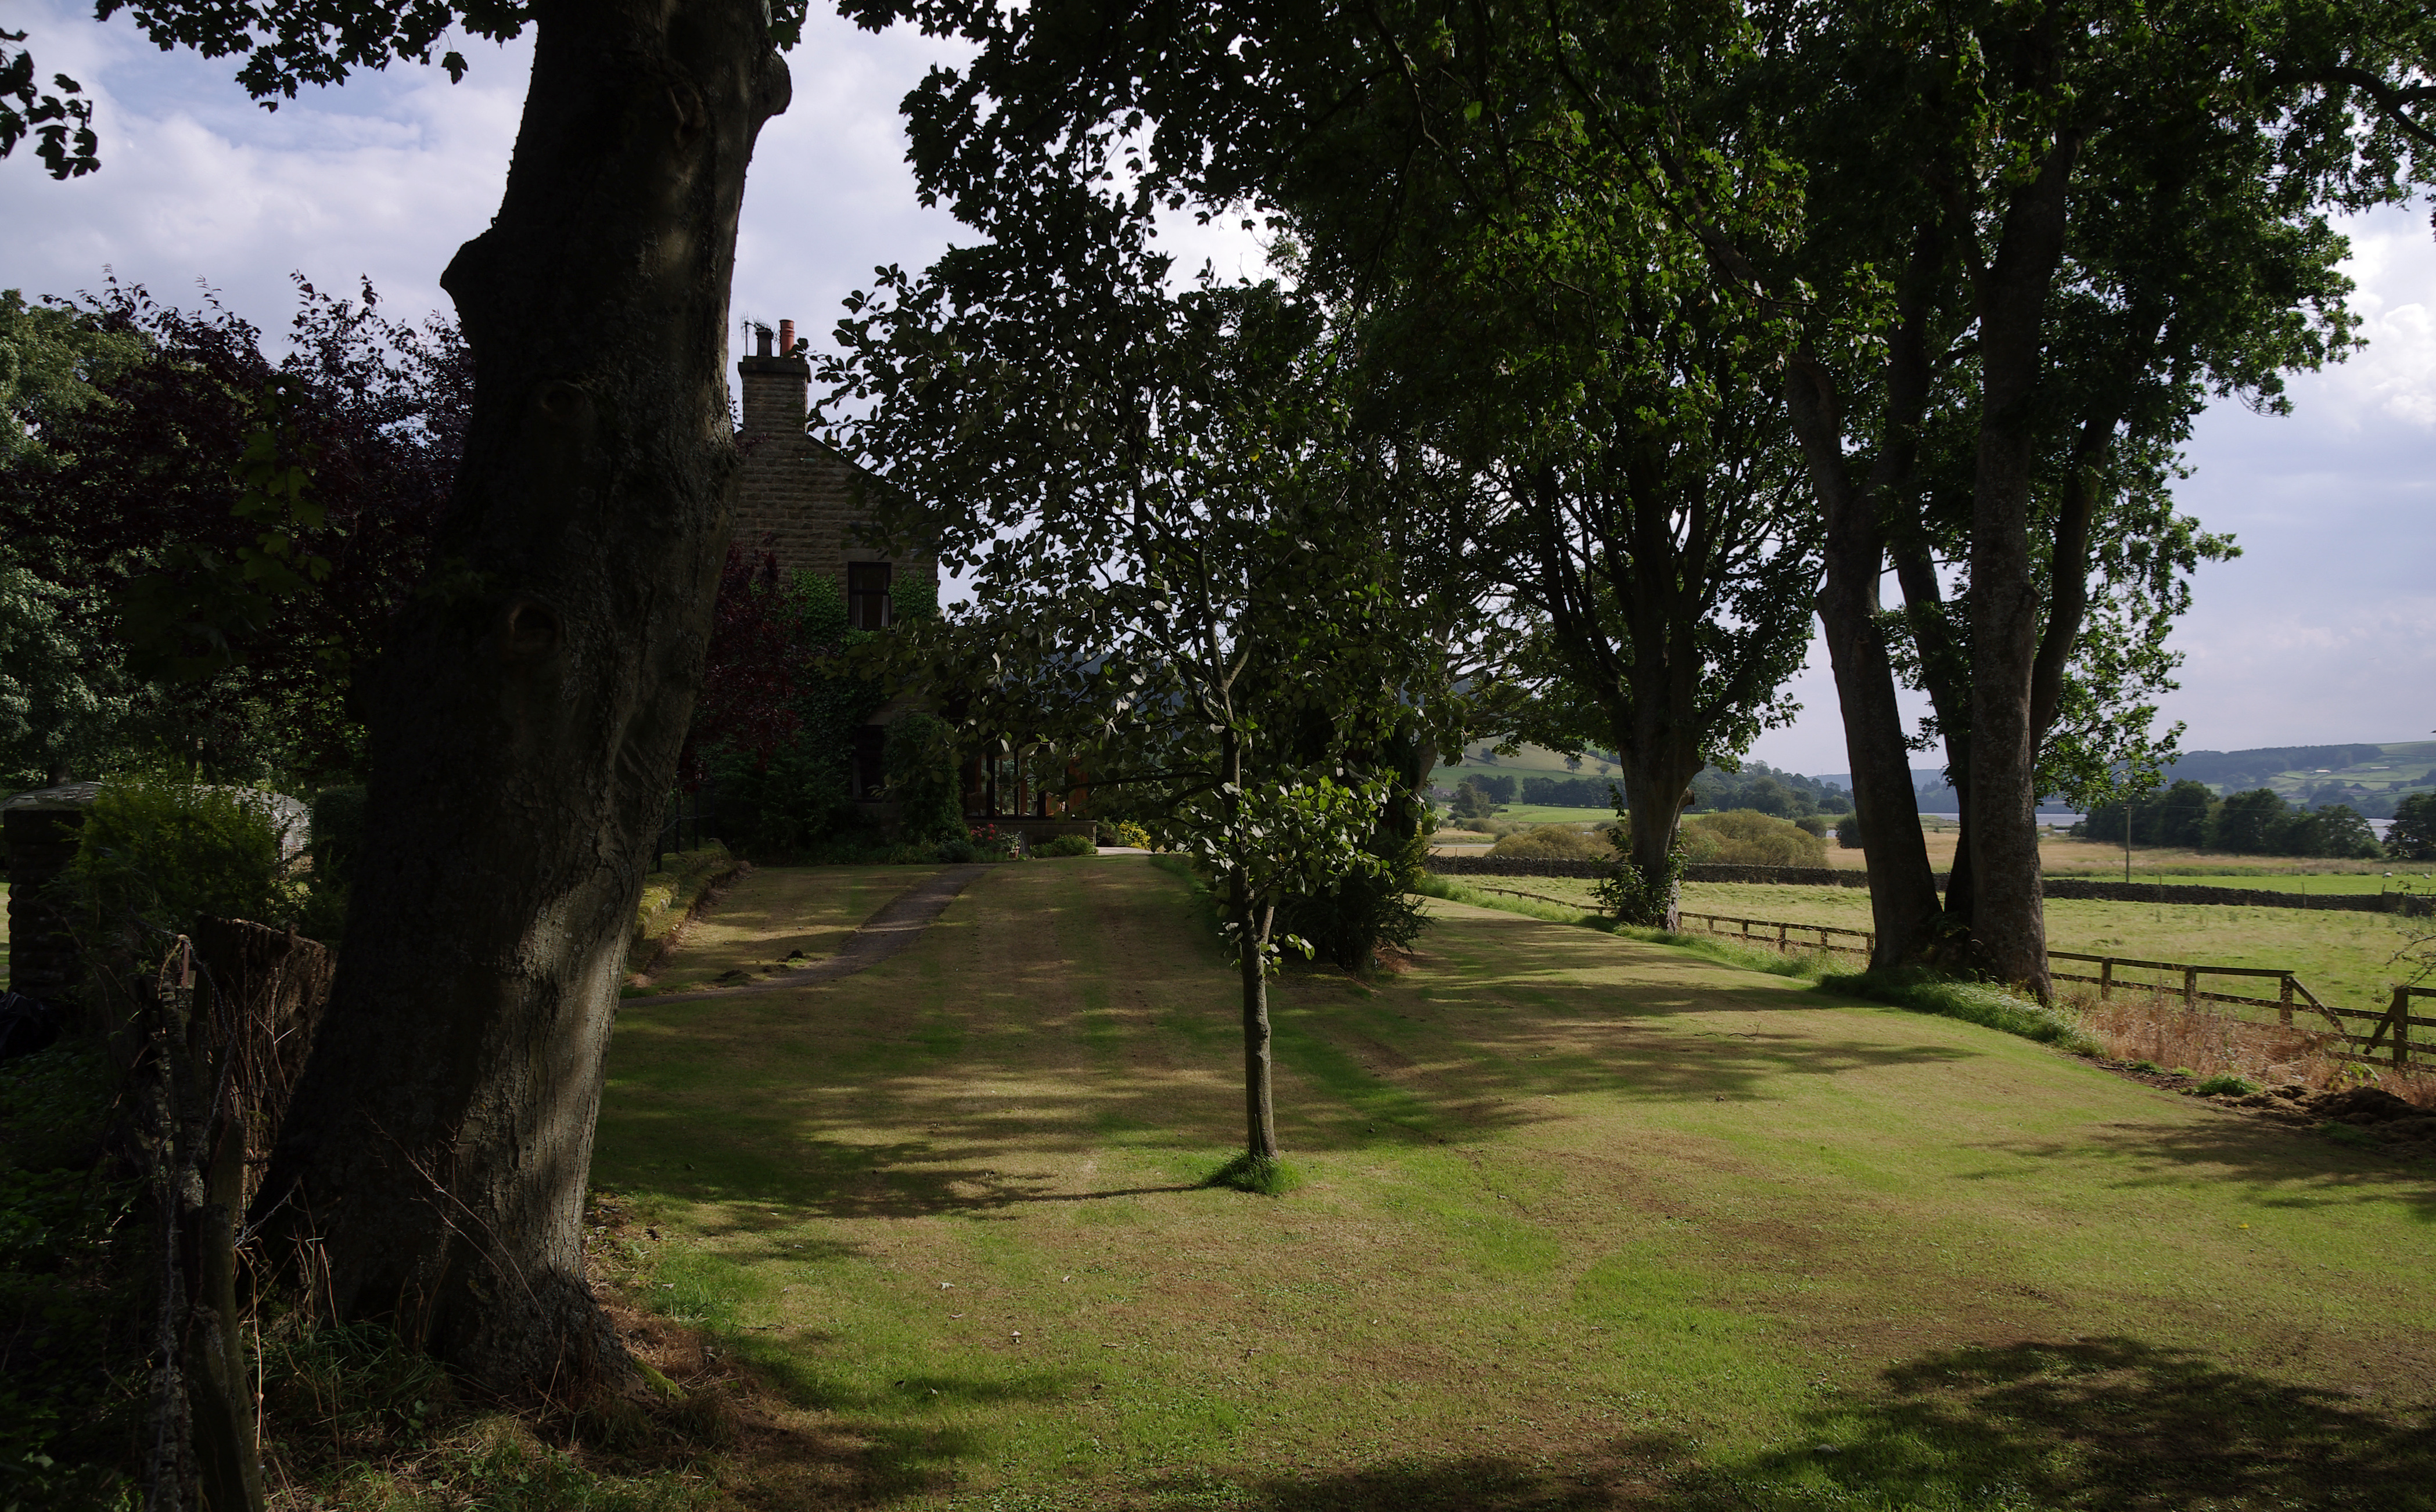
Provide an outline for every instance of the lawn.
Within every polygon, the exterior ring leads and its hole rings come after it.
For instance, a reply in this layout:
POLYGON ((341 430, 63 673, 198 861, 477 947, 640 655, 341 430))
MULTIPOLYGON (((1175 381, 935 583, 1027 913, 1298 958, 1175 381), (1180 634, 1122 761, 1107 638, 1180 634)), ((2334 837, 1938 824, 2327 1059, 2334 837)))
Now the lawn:
POLYGON ((2436 1344, 2436 1188, 2425 1171, 2149 1090, 2027 1043, 1959 1023, 1826 998, 1790 982, 1583 930, 1442 903, 1410 969, 1369 982, 1314 972, 1278 984, 1278 1105, 1301 1188, 1276 1199, 1199 1187, 1241 1135, 1240 1051, 1232 978, 1180 879, 1140 857, 995 867, 904 954, 829 986, 702 1002, 628 1001, 618 1022, 594 1173, 652 1224, 634 1295, 756 1366, 787 1404, 716 1469, 722 1496, 765 1506, 1390 1508, 2431 1505, 2436 1445, 2422 1427, 2436 1344))

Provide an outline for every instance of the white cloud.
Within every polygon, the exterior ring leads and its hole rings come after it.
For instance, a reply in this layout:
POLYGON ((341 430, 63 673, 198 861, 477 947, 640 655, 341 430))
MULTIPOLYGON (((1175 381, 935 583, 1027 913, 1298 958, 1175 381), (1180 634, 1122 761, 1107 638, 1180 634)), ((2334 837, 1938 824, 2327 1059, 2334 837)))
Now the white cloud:
POLYGON ((2333 425, 2355 435, 2383 420, 2400 420, 2423 431, 2436 428, 2436 315, 2427 301, 2436 295, 2436 240, 2418 210, 2395 208, 2355 219, 2347 226, 2354 251, 2346 268, 2359 287, 2353 303, 2363 322, 2359 332, 2368 349, 2323 374, 2294 381, 2295 396, 2322 401, 2333 425))

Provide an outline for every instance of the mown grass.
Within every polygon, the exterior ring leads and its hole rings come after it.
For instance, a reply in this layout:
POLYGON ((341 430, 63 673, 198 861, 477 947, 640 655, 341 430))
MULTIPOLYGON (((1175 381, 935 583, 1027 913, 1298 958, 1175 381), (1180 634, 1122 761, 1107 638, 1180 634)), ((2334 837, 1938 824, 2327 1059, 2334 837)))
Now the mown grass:
POLYGON ((619 1017, 595 1166, 661 1233, 638 1257, 637 1299, 709 1330, 784 1397, 772 1424, 719 1470, 723 1490, 750 1505, 1265 1507, 2427 1505, 2436 1476, 2421 1417, 2436 1350, 2436 1196, 2426 1173, 2153 1092, 2022 1039, 1580 927, 1436 899, 1418 954, 1395 975, 1288 974, 1274 988, 1279 1114, 1300 1190, 1262 1198, 1206 1184, 1241 1145, 1236 985, 1178 878, 1132 857, 1085 866, 994 868, 904 954, 828 987, 705 1002, 630 1001, 619 1017))

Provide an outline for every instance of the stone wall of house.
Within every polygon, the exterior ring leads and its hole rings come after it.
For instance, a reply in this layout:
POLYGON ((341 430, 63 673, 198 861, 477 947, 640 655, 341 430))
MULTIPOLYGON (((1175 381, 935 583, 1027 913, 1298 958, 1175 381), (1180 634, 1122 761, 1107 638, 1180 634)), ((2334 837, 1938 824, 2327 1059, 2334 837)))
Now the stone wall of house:
MULTIPOLYGON (((731 541, 745 551, 772 551, 784 573, 806 569, 826 573, 844 583, 847 562, 894 560, 897 583, 919 578, 936 594, 936 563, 915 558, 894 558, 855 543, 853 526, 867 515, 858 499, 858 486, 881 486, 853 463, 806 433, 809 372, 803 356, 771 355, 769 337, 762 337, 760 353, 739 361, 742 396, 742 466, 731 541)), ((781 325, 780 350, 792 344, 792 322, 781 325)))

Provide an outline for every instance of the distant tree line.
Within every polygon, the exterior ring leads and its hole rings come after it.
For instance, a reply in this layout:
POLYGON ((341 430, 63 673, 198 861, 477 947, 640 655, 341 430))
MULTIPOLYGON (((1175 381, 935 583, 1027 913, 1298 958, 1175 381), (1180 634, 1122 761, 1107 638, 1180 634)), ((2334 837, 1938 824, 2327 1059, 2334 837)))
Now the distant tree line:
MULTIPOLYGON (((2331 858, 2375 858, 2386 853, 2363 816, 2342 804, 2315 809, 2291 805, 2271 790, 2259 788, 2218 797, 2206 784, 2185 778, 2154 799, 2129 805, 2131 843, 2241 854, 2331 858)), ((2094 840, 2122 843, 2126 836, 2126 805, 2097 804, 2071 833, 2094 840)), ((2404 801, 2407 808, 2419 804, 2417 797, 2404 801)))
MULTIPOLYGON (((1851 797, 1844 790, 1799 773, 1780 771, 1756 761, 1744 771, 1731 773, 1710 766, 1695 775, 1689 786, 1695 799, 1687 812, 1749 811, 1787 819, 1850 813, 1851 797)), ((1617 781, 1604 777, 1471 773, 1464 780, 1488 805, 1522 805, 1609 809, 1621 791, 1617 781)), ((1488 810, 1467 814, 1458 809, 1458 817, 1482 817, 1488 810)))
POLYGON ((1748 810, 1788 819, 1799 819, 1813 815, 1840 815, 1853 810, 1852 797, 1845 790, 1805 775, 1775 770, 1764 762, 1753 762, 1742 772, 1731 773, 1712 767, 1700 772, 1690 784, 1696 799, 1693 811, 1748 810))

